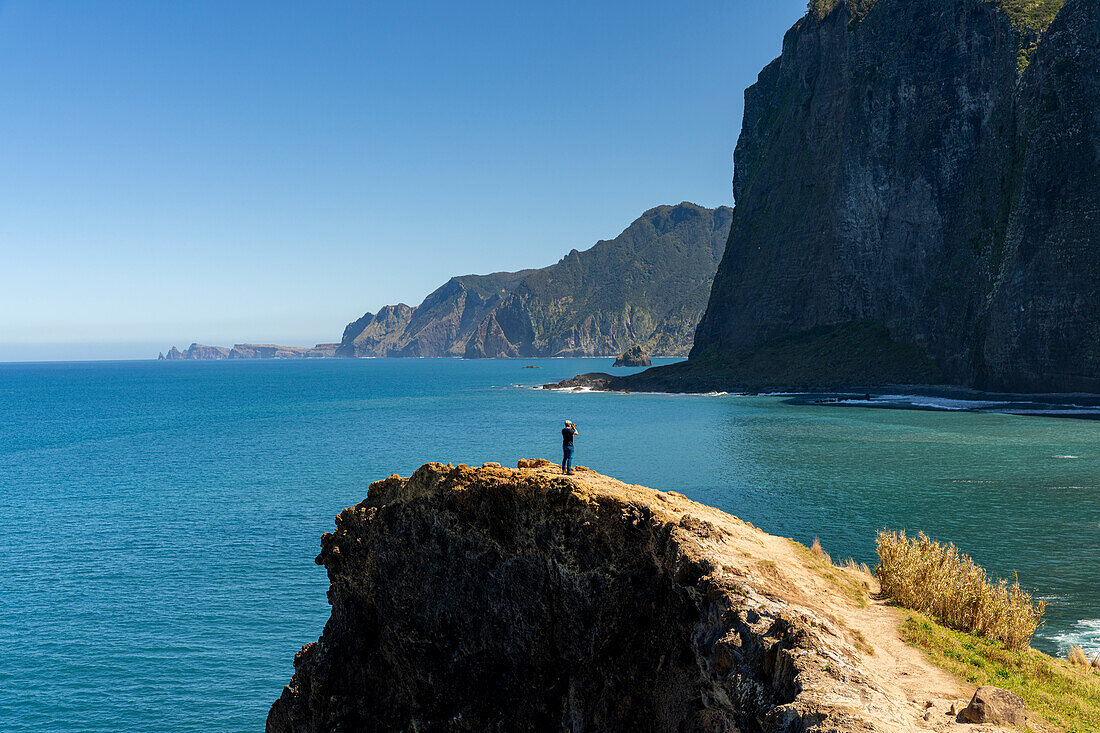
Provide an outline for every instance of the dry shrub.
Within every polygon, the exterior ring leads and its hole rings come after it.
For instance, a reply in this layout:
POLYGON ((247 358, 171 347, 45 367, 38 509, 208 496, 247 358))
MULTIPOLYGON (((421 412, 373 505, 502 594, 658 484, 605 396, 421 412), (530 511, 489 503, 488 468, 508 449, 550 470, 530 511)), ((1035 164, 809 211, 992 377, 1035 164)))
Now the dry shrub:
POLYGON ((815 537, 810 549, 813 554, 820 559, 828 563, 831 563, 831 558, 823 549, 818 538, 815 537))
POLYGON ((866 563, 861 562, 857 563, 853 558, 849 558, 841 565, 845 568, 851 571, 873 577, 874 575, 866 563))
POLYGON ((1071 645, 1067 652, 1067 658, 1070 664, 1077 666, 1089 666, 1090 662, 1087 656, 1081 647, 1076 645, 1071 645))
POLYGON ((880 563, 876 571, 883 593, 898 604, 930 615, 947 627, 999 640, 1010 650, 1021 650, 1027 647, 1037 627, 1041 624, 1046 604, 1041 601, 1033 603, 1030 594, 1020 588, 1018 581, 1010 585, 1003 579, 995 583, 988 580, 984 570, 952 544, 942 545, 928 538, 923 532, 911 541, 903 532, 880 531, 875 539, 880 563))

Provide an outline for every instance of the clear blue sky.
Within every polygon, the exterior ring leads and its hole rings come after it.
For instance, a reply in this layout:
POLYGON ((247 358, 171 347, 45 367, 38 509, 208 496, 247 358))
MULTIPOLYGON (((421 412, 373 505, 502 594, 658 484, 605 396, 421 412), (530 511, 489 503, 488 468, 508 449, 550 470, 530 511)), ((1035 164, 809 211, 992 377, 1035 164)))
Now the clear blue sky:
POLYGON ((0 2, 0 360, 148 357, 172 344, 260 341, 300 344, 337 340, 345 323, 388 302, 416 303, 451 275, 542 266, 617 233, 651 206, 688 200, 707 206, 731 204, 732 152, 740 125, 744 89, 779 51, 783 32, 804 13, 805 0, 669 2, 353 2, 0 2))

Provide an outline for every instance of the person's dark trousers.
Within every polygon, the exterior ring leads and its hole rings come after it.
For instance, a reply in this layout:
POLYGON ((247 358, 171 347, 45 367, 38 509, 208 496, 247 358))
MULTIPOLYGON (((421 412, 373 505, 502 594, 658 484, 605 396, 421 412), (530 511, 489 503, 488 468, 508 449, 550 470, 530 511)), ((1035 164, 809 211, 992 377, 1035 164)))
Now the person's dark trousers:
POLYGON ((568 473, 573 471, 573 460, 574 446, 570 445, 563 446, 563 454, 562 469, 563 473, 568 473))

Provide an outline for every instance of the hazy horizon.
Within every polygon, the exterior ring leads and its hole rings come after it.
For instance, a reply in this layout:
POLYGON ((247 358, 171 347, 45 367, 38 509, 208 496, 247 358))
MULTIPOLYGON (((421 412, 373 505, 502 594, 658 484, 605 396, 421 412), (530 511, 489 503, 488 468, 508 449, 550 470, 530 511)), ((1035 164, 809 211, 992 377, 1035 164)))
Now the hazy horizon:
POLYGON ((744 90, 779 52, 784 31, 806 11, 802 0, 763 7, 752 3, 558 5, 551 8, 521 8, 495 1, 460 7, 422 3, 393 6, 221 3, 50 6, 23 2, 0 2, 0 59, 11 72, 0 80, 3 115, 0 236, 6 264, 0 284, 0 361, 136 357, 137 349, 205 343, 269 342, 299 346, 338 339, 345 324, 388 303, 414 304, 453 275, 541 267, 617 234, 650 207, 687 201, 710 207, 732 204, 732 153, 740 125, 744 90))

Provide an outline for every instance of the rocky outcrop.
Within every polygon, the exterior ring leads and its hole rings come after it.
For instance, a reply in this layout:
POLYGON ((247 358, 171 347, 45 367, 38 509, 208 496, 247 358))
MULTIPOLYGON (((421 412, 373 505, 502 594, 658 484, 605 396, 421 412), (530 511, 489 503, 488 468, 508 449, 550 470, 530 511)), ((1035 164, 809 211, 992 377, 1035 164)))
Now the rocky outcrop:
POLYGON ((613 364, 613 367, 650 367, 652 363, 650 359, 645 353, 640 346, 635 345, 620 355, 613 364))
MULTIPOLYGON (((784 371, 786 363, 759 352, 778 338, 806 348, 785 350, 784 358, 801 360, 815 347, 814 329, 840 329, 869 321, 886 332, 890 342, 909 348, 911 363, 898 365, 900 374, 921 372, 930 360, 942 381, 1001 391, 1100 391, 1100 135, 1100 0, 1039 0, 1033 3, 969 0, 813 0, 809 13, 784 36, 782 55, 766 67, 745 94, 744 120, 735 153, 735 210, 728 242, 690 358, 708 359, 733 382, 753 383, 743 364, 784 371)), ((865 377, 857 370, 844 378, 858 383, 879 381, 873 359, 865 377)))
POLYGON ((861 614, 892 612, 867 603, 864 583, 871 576, 821 563, 809 550, 678 495, 624 484, 581 467, 567 477, 550 461, 520 461, 518 469, 425 464, 409 478, 393 476, 371 485, 366 500, 338 515, 335 532, 323 535, 317 562, 328 570, 332 614, 319 641, 305 645, 294 659, 294 676, 268 714, 268 733, 328 731, 482 731, 486 730, 854 732, 924 730, 924 691, 902 691, 888 676, 904 663, 908 682, 931 670, 914 651, 900 663, 888 645, 898 645, 896 626, 880 622, 882 647, 869 624, 863 633, 848 625, 861 614))
POLYGON ((310 347, 281 346, 272 344, 237 344, 230 348, 193 343, 183 352, 173 346, 166 355, 160 353, 158 360, 205 360, 228 359, 281 359, 304 358, 329 358, 334 356, 338 345, 334 343, 323 343, 310 347))
POLYGON ((165 360, 209 360, 226 359, 230 358, 230 349, 222 347, 193 343, 187 349, 182 352, 173 346, 164 357, 165 360))
POLYGON ((1014 693, 1000 688, 989 686, 982 686, 977 689, 970 703, 960 712, 960 717, 964 722, 977 723, 1005 724, 1023 728, 1027 722, 1026 710, 1022 699, 1014 693))
POLYGON ((351 357, 459 356, 473 358, 617 355, 633 344, 641 344, 650 354, 685 355, 690 348, 728 232, 732 210, 724 207, 714 210, 685 203, 675 206, 660 206, 645 213, 613 241, 602 241, 584 252, 574 250, 556 264, 539 270, 454 277, 415 308, 400 304, 364 316, 346 327, 337 355, 351 357))

